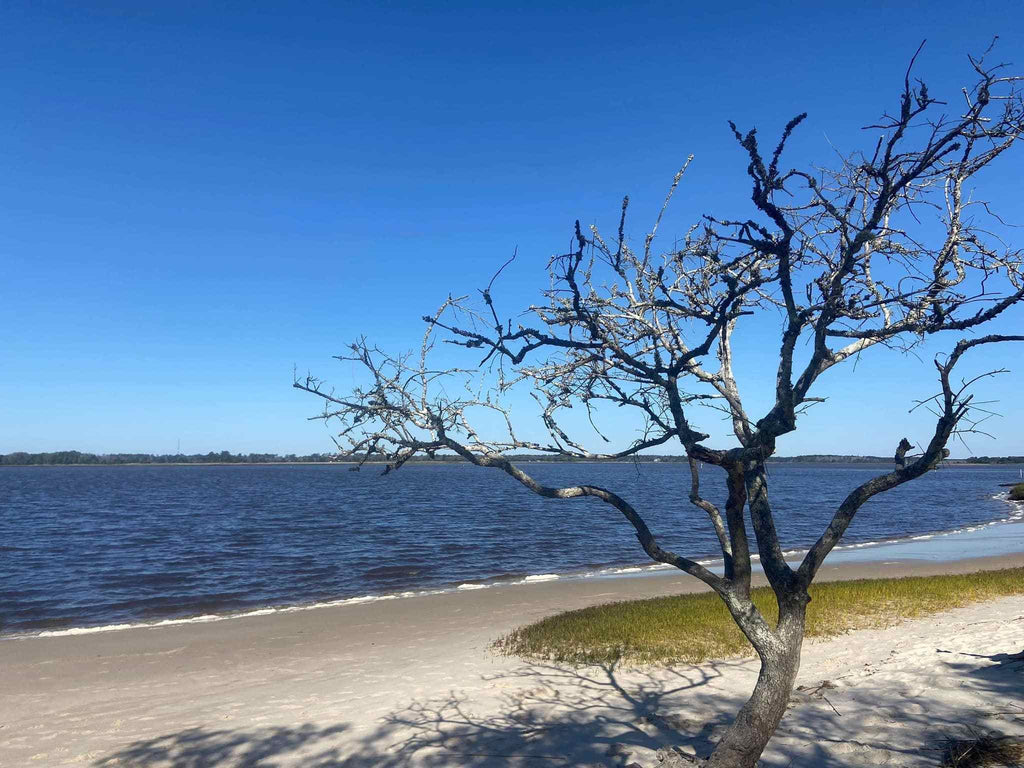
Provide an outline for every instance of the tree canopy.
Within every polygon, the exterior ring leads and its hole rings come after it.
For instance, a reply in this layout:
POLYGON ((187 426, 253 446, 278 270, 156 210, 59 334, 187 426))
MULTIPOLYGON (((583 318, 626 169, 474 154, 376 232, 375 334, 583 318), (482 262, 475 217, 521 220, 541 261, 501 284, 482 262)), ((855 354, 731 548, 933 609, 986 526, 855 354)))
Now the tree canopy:
POLYGON ((954 100, 940 102, 908 66, 895 108, 868 127, 876 139, 829 168, 788 166, 785 146, 808 116, 790 119, 777 140, 765 145, 756 131, 729 125, 744 159, 755 215, 727 218, 704 214, 670 250, 655 251, 660 223, 692 157, 678 172, 643 243, 631 244, 625 236, 629 199, 623 199, 617 227, 610 234, 575 223, 572 249, 551 258, 542 300, 511 316, 500 313, 494 278, 477 300, 452 295, 429 317, 419 352, 395 356, 360 338, 339 358, 362 367, 368 383, 341 395, 311 375, 294 383, 324 400, 322 419, 338 424, 338 446, 348 456, 388 455, 390 472, 416 456, 451 452, 478 466, 498 469, 541 497, 598 499, 623 514, 651 559, 678 567, 717 591, 763 661, 756 691, 710 758, 710 766, 753 766, 781 717, 798 667, 809 584, 865 501, 933 470, 947 455, 950 438, 976 429, 988 413, 975 402, 970 386, 994 370, 964 380, 954 373, 962 359, 979 346, 1024 340, 1024 335, 985 332, 985 326, 1024 299, 1024 255, 992 232, 996 211, 974 191, 982 171, 1008 153, 1024 131, 1024 103, 1019 78, 985 59, 969 58, 975 81, 954 100), (782 555, 765 464, 805 410, 822 401, 815 393, 821 375, 879 347, 911 352, 929 337, 951 337, 947 351, 934 360, 939 391, 917 405, 934 413, 934 424, 915 452, 913 441, 893 434, 893 468, 862 483, 834 510, 828 526, 795 567, 782 555), (684 451, 691 468, 679 492, 706 515, 718 536, 725 567, 720 575, 683 553, 664 550, 638 510, 618 492, 591 485, 546 487, 509 456, 524 451, 575 458, 624 457, 671 443, 684 451), (766 411, 751 414, 734 372, 733 341, 755 322, 777 328, 775 375, 766 411), (607 404, 634 412, 638 435, 627 448, 609 453, 594 452, 562 426, 561 416, 572 407, 589 413, 607 404), (547 440, 523 438, 503 395, 525 385, 540 406, 547 440), (779 622, 770 626, 750 599, 753 548, 779 603, 779 622), (713 446, 700 424, 700 405, 726 414, 735 445, 713 446), (699 463, 720 467, 728 496, 724 511, 705 497, 699 463), (463 367, 433 367, 430 355, 439 340, 476 354, 463 367), (500 437, 479 427, 482 418, 503 424, 500 437))

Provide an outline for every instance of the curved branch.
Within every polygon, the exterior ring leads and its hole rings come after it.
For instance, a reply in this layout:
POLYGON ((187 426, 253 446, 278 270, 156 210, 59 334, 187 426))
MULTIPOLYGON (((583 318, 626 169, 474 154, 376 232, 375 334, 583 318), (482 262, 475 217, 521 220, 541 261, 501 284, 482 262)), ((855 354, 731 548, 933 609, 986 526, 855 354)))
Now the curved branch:
POLYGON ((949 381, 951 372, 964 353, 970 349, 985 344, 1016 341, 1024 341, 1024 335, 989 335, 975 339, 959 341, 944 364, 936 361, 942 389, 942 410, 936 423, 934 434, 922 455, 908 464, 905 457, 911 443, 905 438, 901 441, 895 453, 896 468, 890 472, 870 479, 853 490, 840 505, 826 530, 806 554, 797 572, 798 579, 805 587, 810 584, 824 559, 839 541, 850 525, 860 508, 871 498, 919 477, 934 468, 950 452, 944 447, 971 406, 971 396, 964 396, 967 384, 955 391, 949 381))
POLYGON ((581 485, 562 487, 551 487, 543 485, 502 455, 479 455, 469 450, 464 446, 441 433, 440 439, 445 445, 476 466, 500 469, 534 493, 545 498, 564 499, 589 497, 598 499, 616 508, 633 526, 637 538, 644 550, 653 560, 671 565, 701 580, 721 595, 728 592, 729 586, 725 579, 715 574, 697 562, 662 548, 639 513, 622 497, 604 488, 590 485, 581 485))

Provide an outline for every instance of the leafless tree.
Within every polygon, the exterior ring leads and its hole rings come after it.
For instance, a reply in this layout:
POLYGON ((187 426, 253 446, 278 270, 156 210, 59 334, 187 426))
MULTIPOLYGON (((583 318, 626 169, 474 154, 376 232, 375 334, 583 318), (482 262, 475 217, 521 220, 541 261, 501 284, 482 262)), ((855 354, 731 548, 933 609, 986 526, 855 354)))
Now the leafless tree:
POLYGON ((868 499, 928 473, 943 460, 951 437, 974 428, 983 414, 954 369, 967 352, 981 345, 1024 340, 1024 336, 972 334, 1024 298, 1022 255, 984 227, 998 218, 972 193, 977 173, 1009 151, 1024 130, 1024 103, 1019 78, 985 59, 970 58, 975 83, 945 104, 907 69, 896 110, 868 128, 879 138, 869 150, 850 155, 831 169, 786 170, 782 164, 785 145, 806 115, 790 120, 775 147, 766 153, 755 132, 731 128, 746 160, 755 216, 728 220, 705 215, 667 254, 652 251, 662 216, 687 167, 677 173, 660 214, 640 247, 631 247, 624 236, 628 199, 624 200, 615 237, 575 225, 572 248, 549 262, 550 289, 516 321, 501 317, 490 282, 479 301, 451 297, 429 318, 420 354, 392 357, 361 339, 342 357, 364 367, 370 383, 343 396, 310 376, 294 384, 326 401, 321 418, 341 423, 338 443, 347 454, 367 458, 385 455, 389 472, 417 455, 453 452, 474 465, 499 469, 540 496, 561 499, 592 497, 610 505, 630 522, 645 553, 701 580, 718 594, 762 660, 757 686, 706 764, 712 767, 754 766, 785 711, 799 666, 809 587, 822 563, 868 499), (779 437, 794 431, 822 373, 878 346, 907 351, 929 337, 949 332, 970 333, 934 361, 941 391, 925 403, 937 416, 919 454, 905 437, 896 447, 894 468, 863 483, 844 499, 825 530, 794 569, 783 556, 768 489, 766 465, 779 437), (680 446, 690 461, 684 491, 713 525, 725 562, 721 576, 691 558, 661 547, 637 508, 613 490, 589 485, 546 487, 508 457, 526 451, 578 458, 625 457, 668 443, 680 446), (733 336, 754 323, 779 329, 778 362, 770 409, 757 419, 749 417, 733 371, 733 336), (559 424, 562 411, 575 405, 593 414, 608 404, 634 410, 640 426, 636 442, 616 453, 590 453, 559 424), (539 441, 519 438, 502 395, 529 385, 549 437, 539 441), (751 602, 751 529, 761 565, 779 604, 779 621, 773 626, 751 602), (727 413, 737 445, 713 448, 693 419, 696 405, 709 405, 727 413), (466 369, 430 367, 430 353, 438 339, 480 353, 466 369), (697 462, 721 467, 728 496, 723 510, 706 499, 697 462), (483 410, 493 413, 505 426, 496 440, 473 423, 483 410), (492 389, 478 389, 481 370, 492 372, 492 389))

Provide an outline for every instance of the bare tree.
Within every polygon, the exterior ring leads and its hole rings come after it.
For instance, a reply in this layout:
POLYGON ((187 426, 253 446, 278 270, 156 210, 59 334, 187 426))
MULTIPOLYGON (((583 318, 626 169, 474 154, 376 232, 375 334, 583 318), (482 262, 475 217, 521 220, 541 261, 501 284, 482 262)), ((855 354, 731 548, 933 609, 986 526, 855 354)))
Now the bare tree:
POLYGON ((705 215, 667 254, 652 253, 659 223, 686 167, 678 172, 653 227, 637 249, 625 241, 626 197, 614 238, 575 225, 572 248, 549 262, 550 287, 519 323, 500 316, 489 284, 478 303, 451 297, 429 318, 419 355, 391 357, 361 338, 339 359, 356 361, 368 373, 368 385, 341 396, 310 376, 294 384, 326 401, 321 418, 340 422, 339 446, 350 456, 387 456, 389 472, 415 456, 451 451, 474 465, 498 469, 541 496, 560 499, 595 497, 626 517, 649 558, 694 575, 717 593, 762 660, 754 692, 707 761, 707 766, 753 767, 784 714, 799 666, 809 586, 823 562, 868 499, 924 475, 948 456, 947 443, 958 433, 973 430, 984 414, 967 390, 972 382, 954 378, 954 369, 967 352, 981 345, 1024 340, 1024 336, 987 334, 961 340, 934 361, 941 391, 923 403, 937 418, 919 454, 904 437, 895 449, 895 467, 852 490, 796 568, 785 562, 770 498, 766 467, 779 437, 795 430, 821 374, 877 346, 907 351, 929 337, 948 332, 974 332, 1024 298, 1022 255, 983 227, 996 215, 972 194, 976 174, 1010 149, 1024 131, 1024 104, 1019 79, 982 58, 970 58, 976 81, 950 105, 936 100, 908 66, 896 110, 868 128, 880 136, 870 150, 849 155, 833 169, 783 170, 785 144, 806 115, 790 120, 772 151, 762 149, 755 131, 732 130, 746 160, 755 217, 729 220, 705 215), (682 493, 711 520, 724 560, 723 576, 659 544, 639 510, 615 491, 591 485, 546 487, 508 458, 514 452, 532 451, 575 458, 624 457, 671 442, 686 452, 690 470, 682 493), (733 371, 733 336, 754 324, 779 328, 778 365, 769 410, 758 419, 749 417, 733 371), (559 424, 562 411, 576 404, 592 415, 611 405, 634 410, 640 435, 628 448, 614 453, 590 453, 559 424), (502 395, 528 385, 549 436, 541 441, 519 438, 502 395), (779 605, 779 621, 773 626, 750 601, 752 550, 747 520, 762 567, 779 605), (726 413, 737 445, 713 448, 693 419, 698 404, 726 413), (482 354, 467 369, 430 367, 429 356, 438 339, 482 354), (703 496, 698 461, 721 468, 727 493, 724 511, 703 496), (473 424, 483 409, 503 422, 502 437, 494 440, 473 424), (479 371, 492 372, 493 388, 479 389, 479 371))

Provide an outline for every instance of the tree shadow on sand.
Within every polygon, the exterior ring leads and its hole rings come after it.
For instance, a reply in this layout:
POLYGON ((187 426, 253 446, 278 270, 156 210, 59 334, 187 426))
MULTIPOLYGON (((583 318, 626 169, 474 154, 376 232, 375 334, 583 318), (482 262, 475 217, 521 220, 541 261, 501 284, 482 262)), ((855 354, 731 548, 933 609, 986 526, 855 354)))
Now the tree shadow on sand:
POLYGON ((690 716, 684 712, 699 691, 721 675, 730 662, 652 671, 619 668, 615 665, 581 668, 536 664, 487 677, 486 684, 502 690, 500 710, 476 714, 471 701, 454 693, 417 702, 388 714, 374 730, 358 730, 346 725, 320 726, 309 723, 295 728, 233 729, 194 728, 139 741, 94 763, 95 768, 222 768, 248 766, 264 768, 346 768, 418 766, 425 768, 504 768, 519 766, 616 766, 628 761, 627 754, 674 744, 688 744, 700 754, 709 750, 713 739, 740 702, 709 693, 706 698, 717 702, 718 715, 708 718, 705 701, 690 716))
MULTIPOLYGON (((293 728, 235 729, 193 728, 140 741, 94 763, 95 768, 219 768, 250 766, 264 768, 533 768, 539 766, 614 767, 636 761, 645 766, 656 764, 655 750, 670 744, 705 756, 741 704, 741 697, 726 694, 714 683, 725 674, 751 669, 749 660, 728 662, 653 670, 619 668, 615 665, 574 668, 552 664, 531 664, 489 676, 484 683, 500 692, 501 707, 488 703, 485 712, 476 711, 474 701, 455 693, 417 701, 384 717, 374 728, 308 724, 293 728)), ((848 684, 811 686, 798 692, 761 764, 767 768, 847 766, 853 764, 900 764, 913 757, 937 766, 945 740, 970 728, 1024 732, 1024 665, 1012 652, 982 656, 935 649, 948 667, 944 682, 985 702, 985 709, 968 712, 933 691, 934 676, 909 671, 881 686, 867 673, 848 684)))
POLYGON ((680 667, 650 671, 618 668, 616 664, 575 668, 552 665, 532 665, 490 677, 488 683, 508 690, 503 695, 503 706, 498 713, 480 717, 472 712, 472 703, 455 695, 419 703, 387 717, 387 725, 406 736, 394 746, 401 755, 416 756, 416 764, 429 768, 455 765, 477 768, 517 765, 611 766, 628 762, 625 755, 641 753, 653 757, 653 751, 668 745, 683 745, 700 754, 709 752, 717 736, 741 702, 733 698, 701 692, 733 663, 720 662, 699 667, 680 667), (709 700, 717 704, 712 712, 708 707, 709 700))
POLYGON ((308 723, 297 727, 274 727, 249 730, 237 729, 215 729, 196 727, 136 742, 93 763, 96 768, 151 768, 225 768, 229 766, 258 766, 266 768, 285 764, 278 761, 283 758, 295 758, 301 761, 286 763, 311 768, 330 768, 346 765, 342 760, 348 726, 339 725, 323 728, 308 723))
POLYGON ((895 679, 883 677, 884 686, 874 682, 874 672, 869 670, 852 686, 816 698, 809 697, 788 711, 777 735, 789 737, 769 744, 764 766, 812 766, 826 768, 854 765, 939 765, 950 740, 983 734, 1024 734, 1024 667, 1018 654, 1004 653, 985 655, 935 648, 935 652, 942 665, 942 673, 907 670, 895 679))

